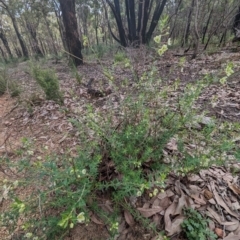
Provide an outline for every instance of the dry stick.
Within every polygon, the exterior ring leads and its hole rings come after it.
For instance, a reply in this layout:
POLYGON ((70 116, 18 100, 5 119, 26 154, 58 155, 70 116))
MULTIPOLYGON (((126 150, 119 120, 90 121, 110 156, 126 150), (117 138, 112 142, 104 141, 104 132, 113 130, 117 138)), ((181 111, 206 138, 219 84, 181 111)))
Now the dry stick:
POLYGON ((6 116, 7 116, 17 108, 19 104, 19 101, 8 113, 3 116, 4 119, 6 116))

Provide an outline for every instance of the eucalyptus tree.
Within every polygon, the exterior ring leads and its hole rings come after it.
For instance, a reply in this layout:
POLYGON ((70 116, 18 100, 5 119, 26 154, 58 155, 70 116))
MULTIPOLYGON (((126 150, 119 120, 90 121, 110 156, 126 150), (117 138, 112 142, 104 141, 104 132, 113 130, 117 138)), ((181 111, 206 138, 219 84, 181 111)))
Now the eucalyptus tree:
POLYGON ((233 26, 234 36, 235 34, 234 40, 233 38, 232 42, 240 41, 240 5, 238 9, 238 10, 235 16, 233 26))
MULTIPOLYGON (((1 39, 4 46, 7 52, 9 57, 11 58, 13 57, 9 44, 7 37, 5 32, 9 29, 9 27, 3 24, 3 14, 0 20, 0 39, 1 39)), ((1 52, 3 56, 5 56, 4 52, 1 48, 1 52)))
POLYGON ((22 0, 22 7, 20 10, 20 12, 24 20, 24 25, 26 26, 27 32, 29 36, 30 40, 29 41, 32 47, 32 49, 33 53, 38 55, 39 56, 43 56, 43 49, 42 51, 39 45, 39 43, 38 36, 37 38, 38 32, 37 32, 41 19, 42 21, 42 15, 40 10, 39 9, 39 2, 35 0, 22 0))
POLYGON ((113 15, 117 24, 118 36, 115 35, 109 23, 109 29, 114 39, 118 42, 124 47, 129 46, 138 46, 141 44, 145 44, 149 42, 151 38, 165 7, 167 0, 132 0, 125 0, 124 2, 117 0, 112 1, 110 0, 105 0, 111 9, 113 15), (126 21, 124 21, 124 14, 126 17, 126 21))
POLYGON ((81 51, 81 43, 79 39, 78 27, 76 15, 75 4, 75 0, 59 0, 60 6, 62 13, 62 17, 65 30, 65 37, 67 45, 67 50, 69 54, 72 59, 73 63, 77 66, 83 63, 83 57, 81 51))
POLYGON ((17 37, 20 45, 21 47, 22 52, 25 57, 28 57, 29 55, 28 50, 23 37, 21 33, 20 32, 19 27, 17 23, 18 22, 18 18, 17 11, 15 11, 19 8, 19 4, 21 4, 21 1, 13 0, 0 0, 0 7, 7 13, 11 20, 17 37))

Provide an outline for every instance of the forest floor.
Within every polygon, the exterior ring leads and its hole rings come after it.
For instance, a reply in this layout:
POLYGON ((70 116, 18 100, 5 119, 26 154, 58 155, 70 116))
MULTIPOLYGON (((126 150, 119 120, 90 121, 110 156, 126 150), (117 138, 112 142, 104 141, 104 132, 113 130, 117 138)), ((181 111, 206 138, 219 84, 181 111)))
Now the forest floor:
MULTIPOLYGON (((45 100, 41 90, 29 73, 29 66, 27 62, 23 62, 9 68, 8 72, 11 79, 16 80, 21 89, 20 97, 13 98, 6 94, 0 97, 0 156, 7 157, 12 161, 18 161, 19 152, 22 148, 24 140, 28 139, 34 146, 33 158, 39 157, 43 158, 51 153, 62 155, 67 152, 73 157, 77 156, 77 148, 80 143, 78 137, 79 132, 69 120, 85 114, 89 105, 93 106, 94 112, 103 112, 108 108, 117 109, 121 101, 133 92, 134 80, 132 70, 121 64, 113 66, 113 59, 106 57, 101 60, 101 64, 97 61, 89 61, 77 69, 83 78, 81 84, 77 83, 75 76, 65 60, 61 60, 56 63, 52 60, 47 60, 43 65, 56 71, 64 97, 64 105, 60 106, 52 101, 45 100), (90 96, 86 84, 93 77, 93 88, 103 92, 110 88, 112 92, 103 97, 90 96), (119 88, 114 88, 103 72, 103 68, 110 69, 113 74, 115 84, 119 88)), ((222 240, 224 235, 232 234, 236 235, 225 239, 240 239, 240 224, 236 219, 240 219, 239 211, 240 207, 235 203, 239 201, 240 190, 239 179, 240 175, 233 175, 226 166, 202 170, 197 174, 188 178, 186 183, 181 182, 174 176, 169 176, 166 187, 168 191, 150 200, 142 201, 143 205, 138 207, 141 214, 149 218, 158 225, 164 224, 160 229, 170 232, 171 239, 184 239, 180 233, 178 220, 170 216, 191 199, 192 203, 208 212, 212 219, 212 228, 222 240), (225 215, 231 216, 233 220, 228 220, 228 224, 222 231, 221 224, 221 215, 209 207, 209 203, 219 205, 225 210, 225 215), (224 188, 228 195, 228 205, 225 204, 226 200, 222 193, 224 188), (173 203, 173 195, 178 195, 178 203, 173 203), (229 206, 235 204, 237 210, 233 211, 229 206), (208 194, 212 195, 212 199, 208 201, 208 194), (169 209, 164 214, 163 209, 169 209), (189 194, 191 190, 196 194, 189 194), (155 206, 160 207, 157 211, 155 206), (196 192, 202 193, 199 196, 196 192), (229 194, 230 190, 234 193, 229 194)), ((224 70, 227 62, 231 61, 235 73, 229 77, 226 84, 222 85, 217 82, 204 90, 196 104, 203 111, 207 110, 210 116, 214 116, 221 120, 226 120, 232 122, 240 122, 240 51, 234 52, 228 49, 224 49, 211 55, 202 54, 196 59, 190 59, 191 56, 185 56, 171 50, 157 60, 156 67, 163 84, 166 85, 179 79, 180 88, 184 89, 188 83, 194 82, 208 74, 218 78, 225 76, 224 70)), ((72 240, 109 239, 108 228, 93 217, 91 222, 87 225, 76 225, 65 239, 72 240)), ((128 212, 124 212, 119 229, 119 236, 115 239, 158 239, 131 219, 128 212)), ((144 51, 130 53, 135 71, 139 76, 150 69, 152 62, 151 54, 146 57, 144 51)), ((0 179, 19 179, 17 176, 0 166, 0 179)), ((8 200, 2 192, 0 211, 8 207, 8 200)), ((11 239, 6 230, 2 229, 0 239, 11 239)), ((176 93, 169 97, 168 104, 174 104, 178 94, 176 93)), ((29 190, 21 189, 21 194, 28 194, 29 190)), ((240 169, 240 165, 236 163, 234 167, 240 169)))

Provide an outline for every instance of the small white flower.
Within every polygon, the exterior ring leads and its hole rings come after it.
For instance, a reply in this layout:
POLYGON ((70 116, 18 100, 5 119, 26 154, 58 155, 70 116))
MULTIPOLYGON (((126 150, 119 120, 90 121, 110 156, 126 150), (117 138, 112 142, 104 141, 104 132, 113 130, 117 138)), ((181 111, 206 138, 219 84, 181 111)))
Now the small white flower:
POLYGON ((13 182, 13 185, 15 189, 19 184, 19 181, 17 180, 13 182))
POLYGON ((26 232, 25 237, 29 239, 31 238, 33 234, 31 233, 27 233, 26 232))
POLYGON ((82 172, 83 175, 85 175, 87 171, 86 169, 83 169, 82 172))
POLYGON ((167 44, 169 46, 171 46, 172 42, 171 44, 171 38, 169 38, 167 44))
POLYGON ((33 156, 34 152, 31 150, 29 150, 27 151, 28 155, 33 156))
POLYGON ((83 223, 85 220, 85 213, 83 212, 82 211, 79 215, 78 213, 77 220, 79 223, 83 223))
POLYGON ((161 35, 157 35, 159 36, 154 37, 154 41, 157 43, 160 43, 161 39, 161 35))
POLYGON ((137 195, 139 198, 142 194, 142 192, 140 191, 139 192, 138 190, 137 195))

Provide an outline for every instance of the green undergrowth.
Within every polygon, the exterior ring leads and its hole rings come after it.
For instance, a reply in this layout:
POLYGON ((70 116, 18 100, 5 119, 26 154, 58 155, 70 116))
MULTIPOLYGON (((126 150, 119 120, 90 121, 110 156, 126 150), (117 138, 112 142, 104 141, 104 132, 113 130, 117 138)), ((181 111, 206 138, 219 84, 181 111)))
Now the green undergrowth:
POLYGON ((62 94, 60 90, 59 84, 59 80, 57 77, 56 73, 51 69, 43 69, 39 66, 33 63, 30 64, 31 73, 33 77, 45 93, 47 101, 48 100, 52 100, 57 102, 61 104, 63 103, 63 98, 62 94))
POLYGON ((4 67, 0 68, 0 96, 4 94, 4 93, 8 93, 9 94, 13 97, 19 96, 20 92, 21 92, 20 88, 16 81, 12 79, 11 78, 8 73, 8 68, 6 66, 2 66, 4 67))
MULTIPOLYGON (((234 139, 239 133, 239 124, 235 123, 219 121, 198 110, 195 104, 204 89, 212 83, 210 75, 204 78, 186 86, 184 91, 179 91, 180 87, 178 81, 163 87, 157 69, 153 64, 152 69, 141 76, 133 85, 131 94, 121 101, 117 110, 110 106, 103 111, 96 111, 94 105, 87 106, 86 112, 73 119, 69 120, 78 131, 79 142, 77 157, 71 157, 66 150, 65 156, 51 155, 40 157, 35 153, 34 142, 24 138, 22 148, 17 152, 19 160, 14 162, 7 158, 1 158, 1 165, 7 172, 11 171, 16 172, 16 176, 22 176, 17 180, 2 180, 2 188, 11 203, 10 208, 1 214, 1 223, 10 233, 17 231, 18 221, 22 219, 21 230, 24 234, 23 239, 63 239, 70 229, 79 224, 88 224, 92 212, 98 215, 107 226, 109 233, 113 238, 118 233, 119 215, 122 209, 128 209, 136 220, 144 227, 158 234, 159 230, 132 207, 129 199, 140 198, 148 192, 148 197, 155 196, 158 192, 164 191, 166 178, 171 171, 180 177, 195 172, 213 165, 221 165, 229 161, 239 160, 239 149, 236 145, 234 139), (112 203, 110 212, 101 208, 100 200, 102 196, 112 203), (24 197, 18 194, 22 189, 31 189, 30 193, 24 197), (168 103, 170 98, 176 92, 180 93, 173 104, 168 103)), ((55 79, 47 70, 40 70, 38 68, 33 71, 45 89, 45 79, 55 79)), ((164 48, 160 48, 160 53, 164 52, 164 48)), ((59 95, 53 96, 58 99, 59 95)))
POLYGON ((185 214, 186 218, 183 223, 182 226, 184 233, 185 233, 188 240, 204 240, 208 239, 212 240, 217 239, 217 235, 214 234, 208 227, 209 220, 205 218, 199 213, 195 210, 190 208, 189 209, 185 209, 185 214))

